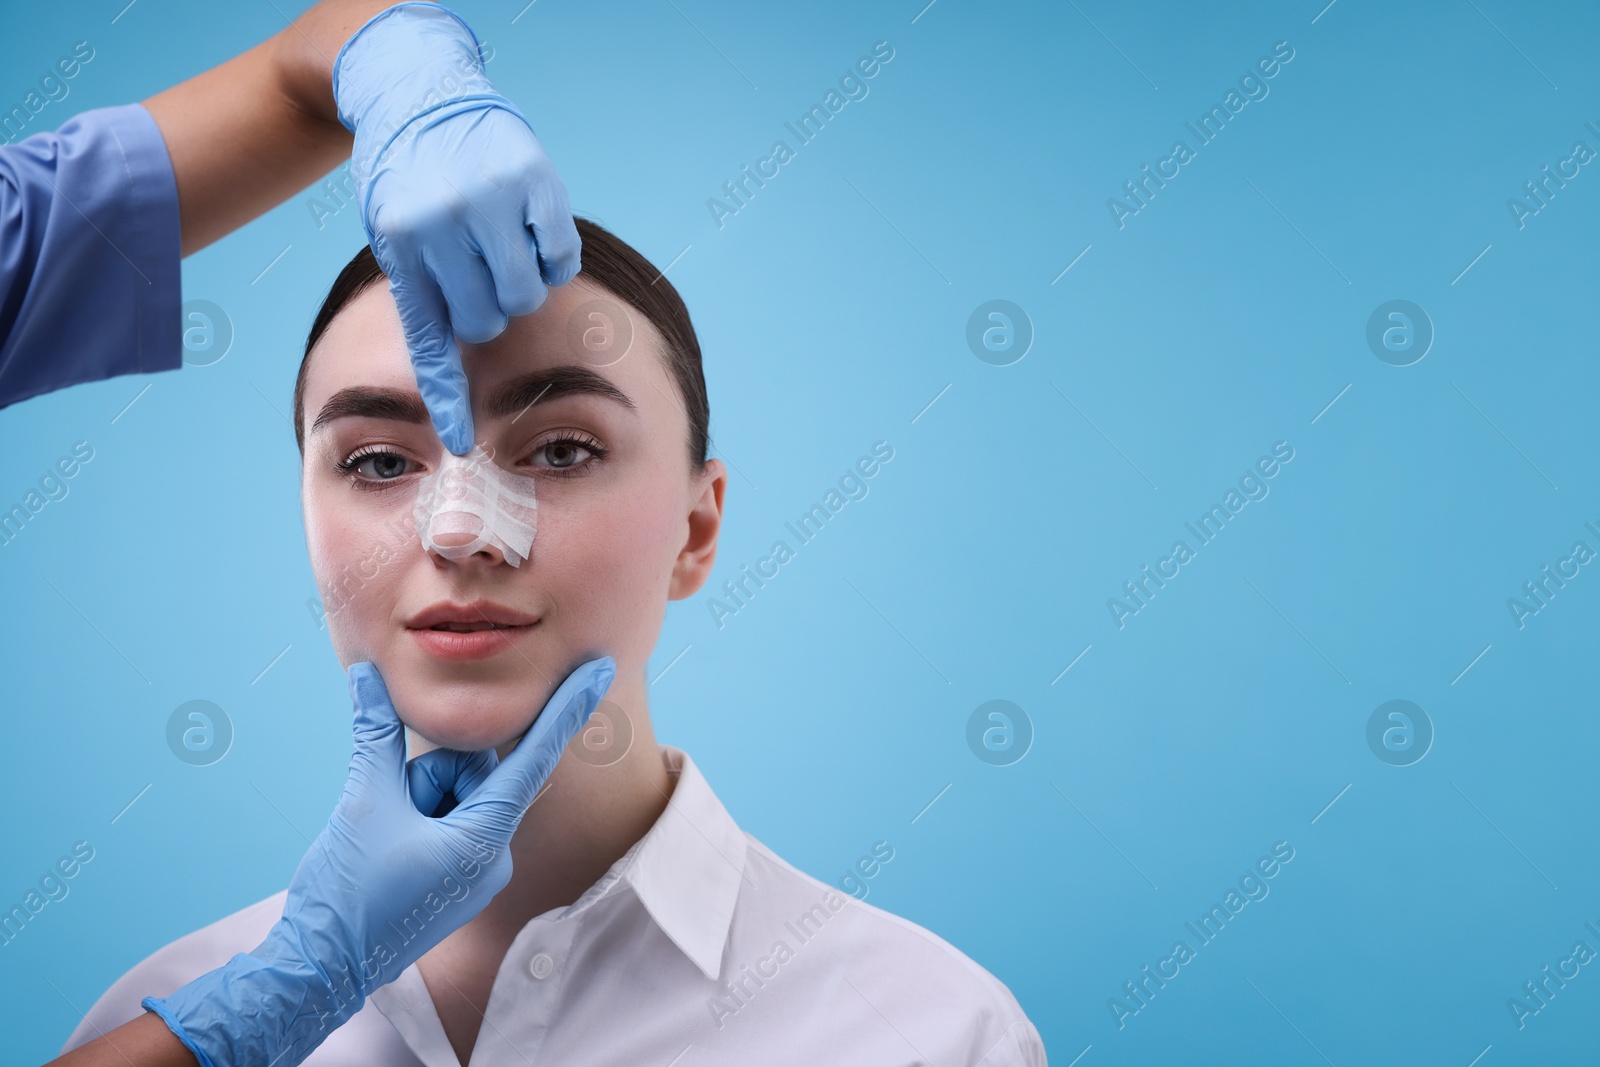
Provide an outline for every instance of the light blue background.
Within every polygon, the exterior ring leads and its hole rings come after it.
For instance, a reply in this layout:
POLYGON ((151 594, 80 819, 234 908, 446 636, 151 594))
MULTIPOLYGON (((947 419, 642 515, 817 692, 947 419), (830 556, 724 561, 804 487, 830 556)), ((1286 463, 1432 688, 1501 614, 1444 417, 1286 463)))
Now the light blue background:
MULTIPOLYGON (((1506 202, 1600 122, 1594 10, 1493 0, 1196 5, 902 3, 562 5, 458 4, 494 53, 490 77, 527 111, 583 213, 668 265, 704 346, 717 452, 736 467, 713 587, 754 561, 878 439, 896 457, 744 610, 718 630, 702 596, 671 606, 653 665, 653 713, 660 738, 689 750, 740 823, 800 868, 833 883, 879 839, 896 849, 867 898, 944 936, 1006 983, 1041 1031, 1055 1065, 1196 1062, 1501 1064, 1575 1062, 1600 1032, 1600 964, 1590 964, 1519 1031, 1506 1002, 1600 923, 1594 826, 1600 566, 1590 564, 1519 631, 1505 602, 1597 525, 1594 304, 1600 171, 1589 165, 1519 231, 1506 202), (1105 604, 1280 439, 1296 451, 1269 488, 1120 631, 1105 604), (1270 888, 1120 1031, 1106 1005, 1279 840, 1297 850, 1270 888), (896 54, 855 101, 719 231, 705 204, 880 39, 896 54), (1171 145, 1280 39, 1296 51, 1269 87, 1120 231, 1105 201, 1171 145), (1369 313, 1394 297, 1421 304, 1438 332, 1427 358, 1401 369, 1377 360, 1364 338, 1369 313), (1421 763, 1387 766, 1366 745, 1367 716, 1395 697, 1421 704, 1438 734, 1421 763), (1037 337, 1020 363, 991 367, 966 346, 968 314, 996 297, 1022 305, 1037 337), (967 717, 991 698, 1019 703, 1036 734, 1021 762, 993 768, 967 748, 967 717)), ((97 856, 0 956, 0 1001, 13 1062, 47 1059, 106 985, 160 945, 280 889, 331 809, 349 759, 348 706, 341 670, 312 615, 289 406, 300 350, 318 301, 364 235, 350 210, 319 231, 302 195, 184 263, 184 293, 225 307, 237 336, 221 363, 72 389, 0 412, 0 502, 9 507, 78 439, 96 456, 0 556, 8 746, 0 904, 10 907, 79 838, 97 856), (197 769, 172 757, 162 731, 173 707, 197 697, 225 707, 238 733, 224 761, 197 769)), ((78 110, 138 100, 234 55, 284 27, 275 5, 183 2, 113 1, 16 9, 0 42, 0 104, 9 109, 77 39, 97 54, 37 123, 52 129, 78 110)))

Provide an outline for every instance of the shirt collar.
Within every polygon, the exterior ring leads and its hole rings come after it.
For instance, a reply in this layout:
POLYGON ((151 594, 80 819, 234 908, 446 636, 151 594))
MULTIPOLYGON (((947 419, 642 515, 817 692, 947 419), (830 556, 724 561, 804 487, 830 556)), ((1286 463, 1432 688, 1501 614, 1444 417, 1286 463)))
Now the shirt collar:
POLYGON ((635 847, 622 875, 661 930, 709 978, 717 981, 741 881, 745 878, 746 839, 688 754, 672 745, 658 744, 664 766, 677 781, 664 811, 635 847))

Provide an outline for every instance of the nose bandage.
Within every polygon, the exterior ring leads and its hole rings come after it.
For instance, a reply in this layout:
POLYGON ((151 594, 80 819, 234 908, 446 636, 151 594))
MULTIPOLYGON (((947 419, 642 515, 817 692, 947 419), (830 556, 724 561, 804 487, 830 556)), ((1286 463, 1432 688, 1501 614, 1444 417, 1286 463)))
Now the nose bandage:
POLYGON ((413 518, 424 548, 450 559, 465 558, 488 547, 496 547, 514 568, 528 557, 536 531, 537 506, 532 475, 517 475, 495 464, 481 443, 464 457, 445 451, 438 469, 419 480, 413 518))

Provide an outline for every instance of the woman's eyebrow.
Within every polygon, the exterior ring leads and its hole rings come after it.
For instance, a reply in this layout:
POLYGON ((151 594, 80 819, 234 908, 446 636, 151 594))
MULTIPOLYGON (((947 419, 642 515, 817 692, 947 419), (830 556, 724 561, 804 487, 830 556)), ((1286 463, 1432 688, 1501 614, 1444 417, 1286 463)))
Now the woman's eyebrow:
MULTIPOLYGON (((634 402, 605 377, 582 365, 570 364, 528 373, 499 386, 486 401, 486 417, 497 418, 520 414, 539 400, 577 394, 593 394, 613 400, 632 410, 636 409, 634 402)), ((350 387, 337 392, 323 405, 311 427, 313 435, 326 424, 344 417, 376 418, 425 425, 431 420, 426 408, 418 393, 377 387, 350 387)))
POLYGON ((342 417, 360 417, 392 420, 425 425, 429 422, 428 412, 420 396, 414 392, 372 387, 351 387, 336 392, 321 408, 311 428, 313 434, 324 425, 342 417))
POLYGON ((567 364, 532 372, 513 379, 495 389, 486 400, 484 407, 486 416, 492 419, 519 415, 537 401, 575 394, 592 394, 612 400, 631 410, 637 409, 635 403, 607 378, 580 364, 567 364))

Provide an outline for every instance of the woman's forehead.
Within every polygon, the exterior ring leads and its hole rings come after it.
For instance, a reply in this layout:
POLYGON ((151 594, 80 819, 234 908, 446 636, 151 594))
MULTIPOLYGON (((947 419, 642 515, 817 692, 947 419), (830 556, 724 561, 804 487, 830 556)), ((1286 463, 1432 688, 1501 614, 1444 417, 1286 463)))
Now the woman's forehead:
POLYGON ((356 383, 402 388, 416 381, 411 374, 403 330, 395 303, 384 280, 380 278, 349 301, 330 322, 312 350, 307 373, 305 401, 308 413, 314 413, 322 400, 338 389, 356 383))
MULTIPOLYGON (((545 303, 532 314, 512 317, 502 335, 484 344, 457 344, 475 396, 514 375, 565 363, 580 363, 615 381, 635 383, 626 391, 643 402, 658 389, 671 386, 661 357, 660 333, 635 309, 581 275, 569 284, 551 289, 545 303)), ((417 387, 398 310, 386 281, 381 278, 352 299, 327 326, 313 350, 305 381, 304 409, 308 424, 333 393, 355 385, 413 391, 417 387)))

